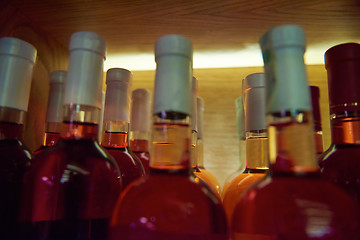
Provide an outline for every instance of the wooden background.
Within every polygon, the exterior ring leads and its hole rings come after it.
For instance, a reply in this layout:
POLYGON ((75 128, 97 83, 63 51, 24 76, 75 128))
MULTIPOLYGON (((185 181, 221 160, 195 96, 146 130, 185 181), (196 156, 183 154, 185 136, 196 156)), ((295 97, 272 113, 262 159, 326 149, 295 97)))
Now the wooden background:
MULTIPOLYGON (((38 57, 33 76, 25 134, 25 143, 33 150, 41 144, 44 127, 47 100, 49 87, 48 80, 51 71, 67 69, 68 59, 68 43, 71 34, 76 31, 94 31, 102 35, 107 40, 108 54, 152 53, 155 40, 162 35, 172 33, 185 35, 193 42, 195 51, 207 51, 211 50, 224 51, 231 49, 240 50, 249 44, 257 44, 259 37, 272 26, 290 23, 300 24, 306 30, 308 45, 340 43, 360 40, 360 4, 358 0, 323 0, 301 1, 283 0, 276 1, 260 0, 203 0, 199 1, 177 0, 167 0, 151 1, 143 0, 125 1, 105 0, 101 1, 91 0, 55 0, 51 1, 37 0, 0 0, 0 36, 11 36, 18 37, 33 44, 38 50, 38 57)), ((239 157, 235 123, 235 100, 240 94, 241 81, 246 75, 263 70, 261 66, 256 67, 213 69, 195 69, 194 74, 199 80, 199 95, 205 99, 205 124, 204 128, 205 166, 216 175, 221 183, 238 165, 239 157)), ((330 144, 326 70, 323 65, 308 66, 309 83, 319 86, 321 90, 321 109, 325 148, 330 144)), ((133 71, 133 89, 141 87, 153 90, 154 71, 133 71)))

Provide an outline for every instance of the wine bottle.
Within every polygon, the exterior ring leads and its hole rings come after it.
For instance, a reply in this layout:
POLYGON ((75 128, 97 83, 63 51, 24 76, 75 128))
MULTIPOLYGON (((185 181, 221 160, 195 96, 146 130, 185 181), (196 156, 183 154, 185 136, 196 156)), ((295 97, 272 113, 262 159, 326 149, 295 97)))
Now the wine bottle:
POLYGON ((141 162, 136 155, 131 152, 128 146, 128 133, 130 118, 130 103, 131 81, 132 75, 130 71, 120 68, 112 68, 107 71, 106 80, 107 88, 106 90, 104 116, 103 133, 101 144, 114 158, 118 165, 121 173, 123 188, 127 187, 132 182, 140 177, 145 175, 145 171, 141 162))
POLYGON ((360 44, 356 43, 345 43, 330 48, 325 54, 325 66, 327 70, 329 99, 331 122, 331 133, 332 141, 330 147, 319 157, 319 161, 321 172, 323 178, 338 185, 360 203, 360 130, 360 91, 359 87, 360 79, 360 44))
POLYGON ((246 146, 246 167, 243 173, 241 173, 231 181, 223 197, 223 204, 229 221, 231 221, 234 209, 242 194, 250 186, 264 177, 266 172, 268 169, 268 141, 265 115, 265 78, 263 73, 254 73, 245 77, 242 83, 242 93, 244 101, 245 121, 245 126, 246 138, 245 142, 246 146))
POLYGON ((191 89, 192 67, 192 44, 187 38, 177 35, 166 35, 157 41, 155 47, 155 60, 157 64, 155 80, 151 155, 149 176, 140 179, 126 189, 118 200, 110 226, 111 239, 121 239, 126 240, 130 239, 155 240, 175 239, 179 240, 198 239, 227 239, 227 227, 225 214, 221 203, 213 192, 205 185, 197 184, 191 172, 192 168, 191 151, 191 118, 192 98, 191 89))
POLYGON ((50 74, 50 87, 48 100, 45 131, 43 140, 43 144, 38 149, 34 151, 34 154, 37 154, 54 145, 59 141, 62 125, 63 115, 63 108, 62 110, 63 105, 64 85, 66 77, 66 71, 55 71, 50 74))
POLYGON ((70 58, 65 88, 63 120, 63 126, 59 142, 54 147, 35 156, 33 163, 24 176, 24 191, 22 199, 21 219, 24 227, 23 231, 27 239, 65 239, 69 240, 76 239, 107 239, 109 221, 116 201, 121 191, 121 180, 119 168, 113 158, 97 142, 103 71, 103 64, 105 56, 105 40, 100 36, 91 32, 76 32, 70 38, 70 58))
POLYGON ((132 99, 130 123, 130 148, 133 153, 140 159, 144 168, 146 174, 150 173, 149 172, 150 156, 150 145, 149 138, 150 140, 151 117, 151 92, 146 89, 140 88, 132 91, 132 99))
POLYGON ((23 177, 32 157, 30 151, 24 144, 22 140, 23 134, 23 127, 28 106, 32 78, 32 74, 37 52, 34 46, 20 39, 7 37, 4 37, 0 39, 0 139, 0 220, 0 239, 7 240, 18 238, 18 231, 17 220, 19 209, 19 204, 21 197, 23 177))
POLYGON ((238 203, 233 214, 232 225, 232 239, 296 239, 309 240, 332 239, 341 240, 358 239, 360 231, 359 224, 359 209, 356 202, 339 188, 321 179, 319 173, 315 152, 311 106, 310 94, 303 57, 305 49, 305 34, 301 27, 293 25, 286 25, 273 28, 261 37, 260 44, 263 56, 266 79, 266 107, 269 144, 269 156, 270 170, 266 177, 258 182, 246 191, 238 203))

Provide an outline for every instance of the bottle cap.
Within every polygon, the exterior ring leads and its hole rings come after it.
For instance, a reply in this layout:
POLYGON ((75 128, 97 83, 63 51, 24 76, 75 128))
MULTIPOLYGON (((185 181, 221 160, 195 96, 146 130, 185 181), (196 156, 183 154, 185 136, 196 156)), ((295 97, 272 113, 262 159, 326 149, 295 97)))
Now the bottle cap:
POLYGON ((102 96, 101 92, 102 88, 103 72, 103 67, 105 55, 105 40, 100 36, 91 32, 78 32, 71 35, 70 46, 70 58, 67 77, 64 101, 64 104, 80 104, 95 107, 101 110, 102 104, 102 96))
POLYGON ((34 46, 22 40, 15 38, 5 37, 0 39, 0 92, 1 90, 0 99, 0 106, 7 107, 27 111, 30 94, 32 75, 37 51, 34 46))
POLYGON ((314 130, 317 131, 322 131, 321 120, 320 103, 320 92, 319 87, 315 86, 310 86, 310 90, 312 103, 313 116, 314 130))
POLYGON ((132 92, 131 120, 130 118, 130 130, 133 131, 143 132, 145 133, 150 132, 151 114, 151 93, 149 90, 145 89, 137 89, 132 92))
POLYGON ((47 109, 46 122, 62 122, 63 120, 63 106, 64 88, 67 72, 65 71, 55 71, 50 73, 50 86, 48 102, 47 109))
POLYGON ((265 77, 263 73, 255 73, 249 75, 244 78, 243 83, 243 96, 245 115, 245 131, 253 131, 262 130, 266 129, 266 125, 265 102, 265 77))
POLYGON ((73 34, 72 35, 70 41, 70 48, 69 46, 70 51, 77 50, 86 50, 96 52, 96 53, 105 57, 106 53, 106 44, 103 38, 99 35, 95 33, 91 32, 77 32, 73 34))
POLYGON ((281 26, 275 27, 269 30, 268 32, 264 34, 260 40, 260 44, 262 49, 270 49, 288 47, 294 47, 301 48, 305 50, 306 44, 305 38, 305 34, 303 30, 300 26, 294 25, 283 25, 281 26))
POLYGON ((193 54, 193 50, 192 43, 186 38, 180 35, 175 35, 169 34, 171 35, 166 35, 158 39, 155 45, 155 60, 160 57, 164 55, 178 55, 183 56, 192 60, 193 54))
POLYGON ((328 82, 329 103, 330 107, 330 114, 338 113, 346 111, 360 111, 360 44, 356 43, 345 43, 333 47, 327 50, 325 54, 325 66, 327 70, 328 82))
POLYGON ((236 117, 236 122, 238 138, 241 140, 245 140, 246 139, 245 124, 245 118, 243 102, 242 97, 238 97, 235 101, 236 117))
POLYGON ((203 128, 204 110, 204 99, 202 97, 198 96, 197 96, 196 100, 197 106, 197 132, 198 130, 197 137, 198 139, 202 139, 203 137, 203 128))
POLYGON ((112 68, 107 71, 106 80, 107 87, 106 91, 105 102, 104 117, 104 121, 123 121, 129 123, 130 121, 130 101, 131 101, 130 97, 131 81, 132 75, 130 71, 125 69, 119 68, 112 68))
POLYGON ((155 81, 154 104, 153 111, 154 115, 164 111, 183 113, 188 115, 192 114, 192 75, 192 44, 187 38, 177 35, 166 35, 158 40, 155 45, 155 58, 157 65, 155 81))
POLYGON ((305 49, 305 33, 299 26, 291 25, 286 25, 272 28, 261 37, 260 42, 264 63, 266 82, 266 113, 274 113, 284 111, 311 111, 310 93, 307 81, 307 76, 303 57, 305 49))

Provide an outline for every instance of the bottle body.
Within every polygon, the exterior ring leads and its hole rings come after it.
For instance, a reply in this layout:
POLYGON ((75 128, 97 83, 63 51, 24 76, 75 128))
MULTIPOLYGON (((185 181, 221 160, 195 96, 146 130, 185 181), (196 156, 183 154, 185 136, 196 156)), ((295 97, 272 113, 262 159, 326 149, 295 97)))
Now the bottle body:
POLYGON ((227 239, 227 227, 223 209, 220 201, 210 189, 205 185, 200 185, 190 174, 190 146, 186 147, 189 142, 189 138, 186 142, 186 137, 189 133, 189 126, 182 124, 159 124, 154 126, 153 132, 162 138, 166 133, 173 143, 166 143, 161 141, 157 141, 153 144, 152 159, 153 164, 150 167, 150 172, 149 176, 142 178, 127 188, 121 196, 116 205, 114 214, 111 223, 111 239, 185 239, 227 239), (186 151, 179 151, 185 147, 186 151))
MULTIPOLYGON (((247 190, 235 208, 232 223, 233 239, 242 239, 248 237, 271 237, 289 239, 356 239, 358 234, 358 226, 359 222, 358 213, 359 209, 355 202, 345 193, 333 185, 322 180, 316 167, 313 155, 306 151, 312 148, 314 154, 315 150, 313 143, 312 124, 307 121, 298 124, 296 120, 286 123, 272 124, 268 125, 269 133, 269 140, 277 142, 276 147, 270 147, 270 173, 264 178, 247 190)), ((309 117, 302 117, 303 120, 309 117)))
POLYGON ((18 233, 18 220, 19 208, 22 190, 22 182, 26 170, 30 165, 32 156, 29 150, 24 145, 21 140, 23 126, 22 124, 12 123, 0 121, 0 131, 1 135, 0 144, 0 191, 1 195, 0 202, 0 238, 6 240, 16 238, 18 233))
POLYGON ((360 204, 360 164, 358 160, 360 157, 360 145, 356 139, 360 139, 360 135, 358 134, 360 125, 360 116, 356 113, 352 113, 352 115, 345 117, 336 117, 331 120, 332 132, 332 145, 319 157, 319 165, 321 169, 321 174, 324 179, 337 185, 343 189, 355 199, 360 204))
POLYGON ((97 130, 97 124, 71 123, 64 123, 65 131, 77 131, 92 137, 86 137, 81 139, 65 138, 61 140, 50 151, 46 151, 36 156, 36 160, 24 177, 24 190, 22 207, 20 219, 23 223, 26 239, 82 239, 89 236, 93 239, 106 239, 108 230, 108 223, 116 200, 121 190, 120 174, 117 166, 113 159, 99 146, 96 140, 97 130))
POLYGON ((121 132, 105 131, 103 134, 103 140, 101 144, 114 159, 118 166, 121 173, 122 185, 124 189, 132 182, 137 179, 145 175, 145 171, 141 162, 137 156, 128 149, 127 143, 127 139, 128 135, 127 132, 121 132))

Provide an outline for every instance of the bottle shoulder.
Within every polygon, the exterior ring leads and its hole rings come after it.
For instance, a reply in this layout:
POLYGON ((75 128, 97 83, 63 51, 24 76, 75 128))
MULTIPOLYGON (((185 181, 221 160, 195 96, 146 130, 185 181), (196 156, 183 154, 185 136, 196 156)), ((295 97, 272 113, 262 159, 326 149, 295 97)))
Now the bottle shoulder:
POLYGON ((131 228, 142 228, 144 219, 157 219, 152 223, 155 229, 165 232, 175 232, 183 234, 190 234, 195 232, 204 234, 216 231, 222 234, 227 234, 227 224, 223 207, 219 198, 214 195, 209 189, 197 183, 192 176, 178 175, 154 174, 142 178, 131 184, 121 195, 116 206, 112 221, 112 227, 116 228, 120 226, 125 227, 131 224, 131 228))
POLYGON ((360 145, 356 145, 349 144, 345 145, 331 145, 323 154, 319 156, 319 165, 322 171, 326 168, 335 168, 339 169, 340 168, 355 168, 360 169, 360 145))
POLYGON ((24 144, 22 141, 13 139, 8 139, 6 140, 0 140, 0 159, 3 161, 9 160, 14 161, 12 160, 17 159, 19 161, 23 160, 24 161, 30 161, 33 157, 30 151, 24 144))

